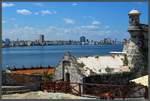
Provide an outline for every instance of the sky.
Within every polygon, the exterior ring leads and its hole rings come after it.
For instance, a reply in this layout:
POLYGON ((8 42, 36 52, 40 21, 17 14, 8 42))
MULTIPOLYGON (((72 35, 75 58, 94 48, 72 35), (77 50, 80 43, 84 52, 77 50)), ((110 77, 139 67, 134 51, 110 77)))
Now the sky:
POLYGON ((20 39, 21 40, 35 40, 39 39, 39 35, 42 34, 45 36, 45 40, 79 40, 80 36, 84 36, 90 40, 100 40, 104 38, 109 38, 121 40, 125 38, 129 38, 130 36, 128 32, 127 33, 128 23, 128 14, 130 10, 135 9, 139 10, 141 13, 140 19, 141 23, 143 23, 147 24, 148 22, 148 7, 147 2, 3 2, 2 5, 2 38, 3 40, 7 38, 14 40, 20 39))

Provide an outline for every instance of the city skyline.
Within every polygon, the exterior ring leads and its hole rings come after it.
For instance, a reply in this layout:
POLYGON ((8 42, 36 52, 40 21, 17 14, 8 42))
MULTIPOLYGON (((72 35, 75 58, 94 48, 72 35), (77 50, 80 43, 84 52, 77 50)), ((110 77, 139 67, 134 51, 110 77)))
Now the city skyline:
POLYGON ((123 44, 125 41, 125 39, 121 41, 119 41, 116 39, 109 38, 105 38, 101 40, 95 41, 97 40, 92 40, 88 39, 84 36, 82 36, 77 40, 45 40, 45 39, 44 35, 39 35, 39 39, 32 41, 34 40, 18 40, 20 39, 15 40, 11 40, 8 38, 7 38, 4 40, 2 40, 2 46, 3 48, 7 47, 11 47, 24 46, 42 46, 57 45, 110 45, 123 44))
MULTIPOLYGON (((86 37, 86 36, 83 35, 78 37, 78 39, 73 39, 75 40, 69 39, 54 39, 48 40, 50 39, 44 40, 46 39, 44 35, 45 34, 40 34, 36 37, 38 38, 33 40, 27 39, 21 39, 17 38, 13 40, 14 39, 8 38, 2 39, 2 41, 8 40, 13 41, 41 41, 39 42, 48 41, 81 41, 81 37, 85 37, 84 41, 85 40, 88 41, 86 40, 93 41, 100 41, 104 39, 108 39, 117 40, 117 39, 116 38, 106 37, 96 40, 91 39, 86 37)), ((123 41, 128 39, 121 39, 123 40, 119 40, 117 41, 123 41)))
POLYGON ((111 38, 115 39, 122 40, 125 38, 129 38, 129 33, 127 32, 128 22, 128 12, 133 9, 135 8, 139 10, 142 14, 140 19, 142 23, 147 23, 147 17, 148 13, 147 4, 146 2, 134 2, 126 3, 128 2, 116 3, 97 3, 95 2, 91 3, 85 2, 87 3, 76 2, 78 3, 72 2, 57 2, 59 3, 54 2, 48 3, 49 2, 41 3, 43 2, 35 3, 31 2, 29 3, 21 2, 23 3, 10 2, 6 2, 2 4, 3 9, 2 16, 2 20, 3 24, 2 31, 3 39, 8 38, 15 40, 18 38, 21 40, 34 40, 38 39, 39 35, 42 34, 45 36, 45 40, 78 40, 80 36, 84 36, 92 40, 99 40, 110 37, 111 38), (116 21, 117 18, 117 23, 116 21))

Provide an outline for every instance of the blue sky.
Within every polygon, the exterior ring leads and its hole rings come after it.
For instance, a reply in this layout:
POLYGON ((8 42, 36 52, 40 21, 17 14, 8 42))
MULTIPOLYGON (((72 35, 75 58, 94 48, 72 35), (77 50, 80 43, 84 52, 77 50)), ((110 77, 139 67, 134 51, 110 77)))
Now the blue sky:
POLYGON ((4 2, 2 5, 2 24, 3 22, 2 31, 3 39, 8 38, 15 40, 18 38, 22 40, 35 40, 39 38, 39 34, 44 34, 46 40, 79 40, 79 37, 83 35, 87 37, 88 39, 93 40, 100 40, 104 38, 111 38, 121 40, 125 38, 129 38, 129 33, 127 32, 128 22, 128 12, 133 9, 137 9, 138 10, 142 13, 140 17, 141 23, 148 23, 148 7, 147 2, 91 2, 37 2, 4 2))

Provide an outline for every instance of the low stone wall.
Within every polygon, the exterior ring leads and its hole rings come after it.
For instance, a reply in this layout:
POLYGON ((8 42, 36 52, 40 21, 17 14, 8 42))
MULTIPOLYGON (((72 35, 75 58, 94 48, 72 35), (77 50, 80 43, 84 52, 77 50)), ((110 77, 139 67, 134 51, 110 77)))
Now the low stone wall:
POLYGON ((145 97, 146 93, 146 91, 145 86, 133 83, 134 82, 129 82, 130 80, 134 78, 132 73, 126 72, 128 73, 116 74, 102 75, 98 75, 94 76, 86 77, 83 79, 83 83, 90 83, 94 85, 85 85, 83 86, 83 90, 84 92, 82 93, 89 94, 93 94, 100 95, 105 93, 112 92, 116 95, 115 96, 137 97, 145 97), (93 84, 101 84, 101 86, 95 85, 93 84))
POLYGON ((15 74, 9 74, 3 73, 2 80, 2 85, 9 86, 27 86, 32 90, 39 90, 40 88, 41 83, 42 81, 42 77, 37 75, 29 75, 15 74))
POLYGON ((117 73, 109 74, 104 74, 92 76, 87 77, 83 78, 83 83, 89 83, 104 84, 110 84, 121 85, 128 84, 129 80, 135 79, 134 78, 133 73, 129 72, 125 72, 121 73, 117 73))
POLYGON ((129 85, 100 85, 102 86, 98 85, 100 86, 96 85, 85 85, 83 86, 83 90, 84 92, 82 93, 89 95, 95 95, 100 97, 104 96, 108 94, 111 94, 113 97, 118 98, 147 98, 148 94, 147 92, 147 88, 144 87, 146 86, 138 85, 133 85, 135 86, 129 85))

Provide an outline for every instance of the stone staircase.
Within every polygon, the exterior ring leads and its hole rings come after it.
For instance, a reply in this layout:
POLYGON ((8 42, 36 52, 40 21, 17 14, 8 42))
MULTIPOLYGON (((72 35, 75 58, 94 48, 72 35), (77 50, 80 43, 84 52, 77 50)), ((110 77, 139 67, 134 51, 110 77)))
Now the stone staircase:
POLYGON ((2 86, 2 93, 3 95, 8 94, 21 93, 30 92, 31 90, 29 87, 25 86, 2 86))

